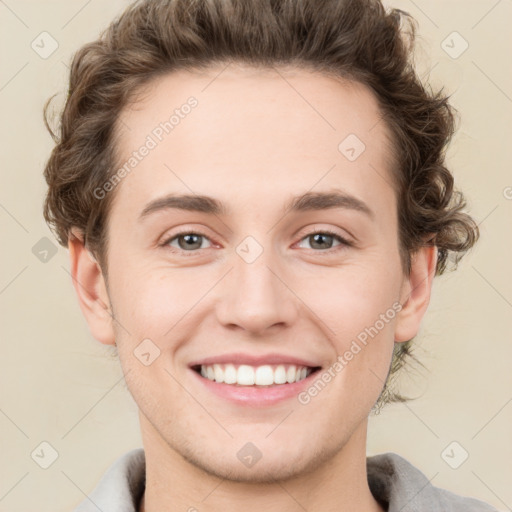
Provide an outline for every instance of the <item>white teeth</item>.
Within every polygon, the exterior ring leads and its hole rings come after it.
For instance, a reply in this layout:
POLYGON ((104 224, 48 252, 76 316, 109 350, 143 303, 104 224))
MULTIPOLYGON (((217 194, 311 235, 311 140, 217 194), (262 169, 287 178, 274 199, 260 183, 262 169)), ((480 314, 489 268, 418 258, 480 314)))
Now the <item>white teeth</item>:
POLYGON ((253 367, 246 365, 242 365, 238 367, 237 376, 237 383, 243 385, 253 385, 255 382, 255 378, 254 371, 253 367))
POLYGON ((220 383, 224 382, 224 372, 221 367, 220 365, 216 364, 213 365, 215 381, 220 383))
POLYGON ((296 367, 294 366, 289 366, 286 374, 287 382, 290 383, 291 383, 295 382, 296 372, 296 367))
POLYGON ((266 386, 274 384, 274 373, 270 365, 268 365, 257 367, 255 374, 255 385, 264 385, 266 386))
POLYGON ((248 365, 239 365, 238 368, 232 364, 215 364, 211 365, 201 365, 200 373, 204 377, 208 379, 219 383, 232 384, 243 386, 270 386, 276 384, 284 384, 297 382, 306 378, 312 372, 311 368, 292 365, 264 365, 256 367, 248 365))
POLYGON ((275 384, 282 384, 286 383, 286 371, 284 365, 280 365, 275 369, 274 374, 274 380, 275 384))
POLYGON ((237 371, 234 365, 230 364, 228 364, 224 366, 224 382, 227 384, 235 384, 237 380, 237 371))

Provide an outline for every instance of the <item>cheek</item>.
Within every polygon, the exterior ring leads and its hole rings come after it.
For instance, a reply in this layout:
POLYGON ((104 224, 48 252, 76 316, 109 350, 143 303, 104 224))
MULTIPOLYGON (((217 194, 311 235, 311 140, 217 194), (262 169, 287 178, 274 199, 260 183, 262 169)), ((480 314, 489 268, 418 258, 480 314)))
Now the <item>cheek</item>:
POLYGON ((377 389, 384 384, 391 360, 394 343, 394 330, 397 317, 401 307, 398 301, 400 284, 400 269, 398 259, 395 264, 389 265, 384 269, 377 265, 353 266, 331 274, 329 279, 324 280, 321 287, 309 287, 307 297, 312 309, 322 321, 324 333, 331 343, 339 363, 333 370, 336 374, 344 374, 343 381, 349 374, 351 385, 357 384, 361 389, 368 388, 377 389))
POLYGON ((324 322, 328 330, 338 338, 345 340, 356 336, 367 327, 374 325, 381 317, 387 313, 385 329, 379 321, 380 330, 390 330, 391 321, 395 318, 396 301, 399 297, 400 285, 400 271, 398 264, 385 267, 374 265, 354 265, 336 270, 331 269, 322 277, 317 278, 315 286, 312 282, 304 283, 301 296, 307 297, 307 303, 311 308, 324 322))
POLYGON ((114 327, 121 357, 121 350, 131 351, 147 337, 163 349, 164 340, 168 340, 172 338, 170 331, 192 306, 198 300, 193 286, 187 286, 183 284, 177 273, 172 274, 167 270, 152 268, 118 268, 112 275, 112 294, 111 298, 116 320, 114 327))

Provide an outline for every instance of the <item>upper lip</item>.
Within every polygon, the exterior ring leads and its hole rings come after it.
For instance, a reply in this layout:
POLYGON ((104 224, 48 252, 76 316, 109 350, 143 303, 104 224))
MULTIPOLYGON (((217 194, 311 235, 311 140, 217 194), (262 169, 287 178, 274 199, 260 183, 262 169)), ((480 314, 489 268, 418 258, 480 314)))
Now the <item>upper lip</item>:
POLYGON ((300 358, 284 354, 274 353, 259 355, 254 355, 242 353, 230 353, 206 358, 193 362, 188 366, 193 367, 204 365, 223 364, 230 364, 239 365, 244 364, 252 366, 287 364, 314 368, 322 366, 314 361, 300 358))

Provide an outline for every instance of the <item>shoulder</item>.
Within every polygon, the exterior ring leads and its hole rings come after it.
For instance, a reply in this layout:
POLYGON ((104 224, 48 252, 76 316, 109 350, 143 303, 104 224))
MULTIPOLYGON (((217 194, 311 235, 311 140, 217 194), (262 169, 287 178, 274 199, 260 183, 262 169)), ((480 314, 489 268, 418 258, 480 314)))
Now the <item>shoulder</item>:
POLYGON ((130 451, 121 456, 108 468, 96 486, 78 506, 73 512, 96 512, 99 510, 103 510, 111 512, 136 512, 138 507, 138 502, 143 493, 145 486, 145 454, 143 448, 139 448, 130 451))
POLYGON ((386 453, 367 457, 367 470, 369 487, 375 498, 388 507, 388 512, 432 512, 436 511, 451 512, 498 512, 492 506, 474 498, 461 496, 444 489, 435 487, 425 475, 404 458, 394 453, 386 453))

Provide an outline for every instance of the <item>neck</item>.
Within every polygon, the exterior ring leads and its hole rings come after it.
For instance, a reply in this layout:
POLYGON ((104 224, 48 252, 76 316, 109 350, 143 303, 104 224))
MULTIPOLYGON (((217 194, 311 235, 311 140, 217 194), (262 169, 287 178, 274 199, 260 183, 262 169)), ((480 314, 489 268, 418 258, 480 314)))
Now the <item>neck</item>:
POLYGON ((142 433, 146 459, 146 487, 139 512, 177 511, 226 512, 236 511, 255 512, 264 509, 270 512, 295 512, 299 510, 349 510, 353 512, 386 512, 374 498, 368 486, 366 468, 366 439, 367 419, 360 425, 346 444, 331 458, 314 469, 283 481, 276 480, 272 483, 239 482, 220 478, 187 461, 164 441, 146 420, 141 416, 142 433))

